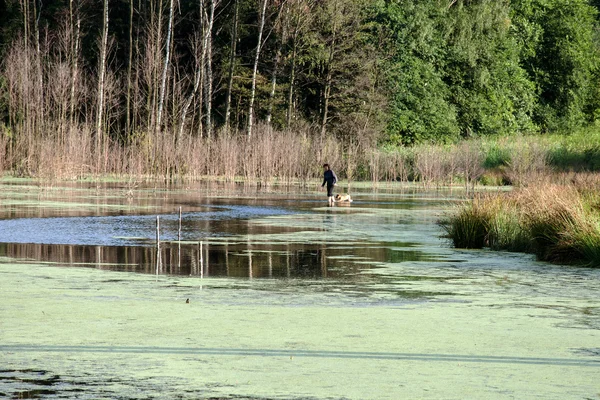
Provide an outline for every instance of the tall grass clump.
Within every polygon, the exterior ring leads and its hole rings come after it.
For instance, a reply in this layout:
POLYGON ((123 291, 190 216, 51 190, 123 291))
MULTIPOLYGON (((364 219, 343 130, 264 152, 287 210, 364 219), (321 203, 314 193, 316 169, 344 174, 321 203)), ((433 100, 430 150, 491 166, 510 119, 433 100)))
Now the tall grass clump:
POLYGON ((446 231, 448 236, 452 241, 455 247, 462 248, 478 249, 484 247, 487 241, 490 214, 486 204, 481 198, 475 198, 470 202, 462 206, 452 215, 447 219, 442 222, 442 226, 446 231))
POLYGON ((519 252, 527 252, 531 250, 531 243, 526 226, 524 223, 524 216, 515 199, 508 196, 503 196, 493 195, 486 199, 486 209, 489 215, 487 230, 487 245, 494 250, 503 250, 519 252))
POLYGON ((555 185, 542 185, 534 187, 523 188, 507 193, 498 193, 479 196, 461 207, 443 224, 455 247, 468 248, 477 248, 488 247, 494 250, 503 250, 534 253, 540 260, 563 263, 581 263, 592 266, 600 266, 600 214, 599 209, 600 199, 597 190, 593 191, 586 187, 555 185))
POLYGON ((526 220, 533 244, 533 248, 539 259, 546 261, 561 262, 580 261, 588 265, 600 266, 600 214, 597 207, 598 195, 585 187, 549 185, 524 191, 524 204, 526 220))

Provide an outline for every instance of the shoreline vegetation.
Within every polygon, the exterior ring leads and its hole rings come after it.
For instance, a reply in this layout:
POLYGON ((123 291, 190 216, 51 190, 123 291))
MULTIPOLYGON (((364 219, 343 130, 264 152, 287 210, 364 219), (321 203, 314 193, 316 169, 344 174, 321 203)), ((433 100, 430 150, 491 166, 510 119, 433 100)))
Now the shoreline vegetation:
POLYGON ((598 193, 598 180, 594 183, 583 182, 567 185, 546 184, 518 188, 510 192, 484 193, 476 195, 472 200, 458 207, 455 213, 441 223, 456 248, 480 249, 486 247, 491 249, 535 254, 539 260, 565 264, 574 264, 596 267, 600 267, 600 197, 598 193))
POLYGON ((51 138, 30 143, 4 140, 0 145, 0 172, 17 177, 37 178, 46 182, 73 180, 100 179, 109 176, 133 182, 161 180, 176 181, 221 180, 227 182, 244 182, 260 184, 303 184, 322 177, 321 164, 326 161, 333 167, 337 175, 348 182, 371 181, 374 187, 381 182, 416 183, 428 188, 445 186, 464 187, 469 193, 477 186, 528 186, 544 184, 589 184, 598 180, 595 173, 600 171, 600 130, 589 128, 570 135, 530 135, 490 136, 444 144, 426 144, 407 146, 370 146, 354 144, 338 140, 331 136, 321 136, 308 129, 301 131, 277 131, 266 125, 258 125, 255 129, 257 134, 251 137, 223 133, 213 138, 188 137, 177 143, 166 137, 127 144, 108 141, 102 154, 96 154, 90 135, 74 131, 61 138, 51 138), (26 157, 21 150, 29 145, 26 157))

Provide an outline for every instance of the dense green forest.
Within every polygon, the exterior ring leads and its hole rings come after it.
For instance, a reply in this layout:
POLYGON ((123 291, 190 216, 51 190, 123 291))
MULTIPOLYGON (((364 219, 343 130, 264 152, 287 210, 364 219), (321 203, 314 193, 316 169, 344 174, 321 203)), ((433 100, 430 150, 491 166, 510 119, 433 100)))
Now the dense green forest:
MULTIPOLYGON (((600 117, 600 46, 598 1, 572 0, 57 0, 4 0, 0 5, 0 159, 6 169, 38 167, 50 147, 65 155, 81 152, 93 154, 106 171, 116 150, 141 152, 145 162, 154 163, 168 147, 175 154, 182 145, 190 149, 190 138, 212 140, 224 135, 248 138, 267 132, 276 137, 294 135, 320 141, 312 149, 322 149, 331 137, 346 153, 385 144, 400 145, 428 142, 442 143, 486 135, 559 132, 567 133, 595 123, 600 117)), ((184 168, 164 160, 176 170, 184 168)))

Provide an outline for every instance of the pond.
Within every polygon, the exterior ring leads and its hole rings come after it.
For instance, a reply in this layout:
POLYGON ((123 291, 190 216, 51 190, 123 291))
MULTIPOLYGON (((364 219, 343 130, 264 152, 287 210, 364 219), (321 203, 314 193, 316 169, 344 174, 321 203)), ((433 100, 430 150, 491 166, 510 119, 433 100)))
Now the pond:
POLYGON ((0 180, 0 398, 190 398, 314 399, 483 398, 600 399, 600 270, 536 262, 532 256, 503 252, 453 250, 436 222, 462 198, 462 193, 392 185, 375 191, 365 186, 352 189, 354 203, 327 207, 326 196, 316 188, 254 187, 216 183, 165 186, 128 184, 64 184, 42 187, 32 182, 0 180), (156 247, 156 218, 160 220, 160 247, 156 247))

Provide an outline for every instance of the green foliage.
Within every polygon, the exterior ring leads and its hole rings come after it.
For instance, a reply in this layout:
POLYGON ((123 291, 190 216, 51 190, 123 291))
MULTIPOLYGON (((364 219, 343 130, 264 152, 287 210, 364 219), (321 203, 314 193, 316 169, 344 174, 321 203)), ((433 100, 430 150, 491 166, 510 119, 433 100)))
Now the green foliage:
POLYGON ((510 29, 511 24, 509 3, 505 1, 490 1, 468 2, 459 1, 456 7, 451 8, 447 20, 448 49, 447 56, 446 80, 450 85, 453 95, 452 99, 459 111, 458 116, 461 131, 465 136, 478 135, 503 134, 533 130, 531 118, 534 102, 534 88, 519 63, 519 46, 510 29))
POLYGON ((388 130, 389 140, 398 143, 454 140, 458 134, 468 137, 480 135, 526 133, 538 131, 573 131, 600 116, 600 84, 598 41, 593 38, 598 26, 596 9, 583 0, 500 0, 457 1, 450 4, 436 0, 414 1, 389 0, 377 3, 376 20, 389 36, 386 70, 390 101, 388 130))
POLYGON ((486 155, 483 167, 487 169, 491 169, 509 165, 511 158, 510 150, 506 147, 502 147, 497 144, 499 143, 493 143, 486 151, 486 155))
POLYGON ((445 58, 445 45, 440 24, 443 20, 443 11, 433 1, 417 2, 405 2, 392 1, 377 3, 374 20, 379 24, 383 37, 388 37, 387 48, 389 52, 384 60, 386 78, 390 99, 389 121, 387 129, 390 142, 406 144, 427 141, 443 141, 456 138, 459 132, 457 121, 457 111, 450 101, 451 91, 443 79, 443 65, 445 58))
POLYGON ((455 247, 460 248, 478 249, 482 248, 486 245, 488 230, 488 225, 489 215, 471 202, 460 209, 457 213, 441 223, 442 227, 446 230, 448 237, 452 240, 455 247))
POLYGON ((598 78, 597 74, 599 57, 598 44, 594 37, 597 26, 597 9, 584 0, 518 0, 513 3, 514 16, 521 33, 525 34, 522 40, 527 42, 522 58, 522 64, 527 71, 530 78, 536 85, 538 93, 538 104, 535 111, 535 121, 545 131, 571 131, 580 127, 596 116, 598 78))
POLYGON ((552 135, 547 138, 548 156, 549 164, 557 170, 566 171, 600 171, 600 130, 594 127, 590 128, 584 129, 570 135, 552 135))
POLYGON ((531 241, 528 230, 524 225, 518 210, 503 207, 498 209, 494 215, 490 218, 488 230, 488 244, 491 249, 496 250, 504 250, 516 252, 527 252, 531 251, 531 241))

